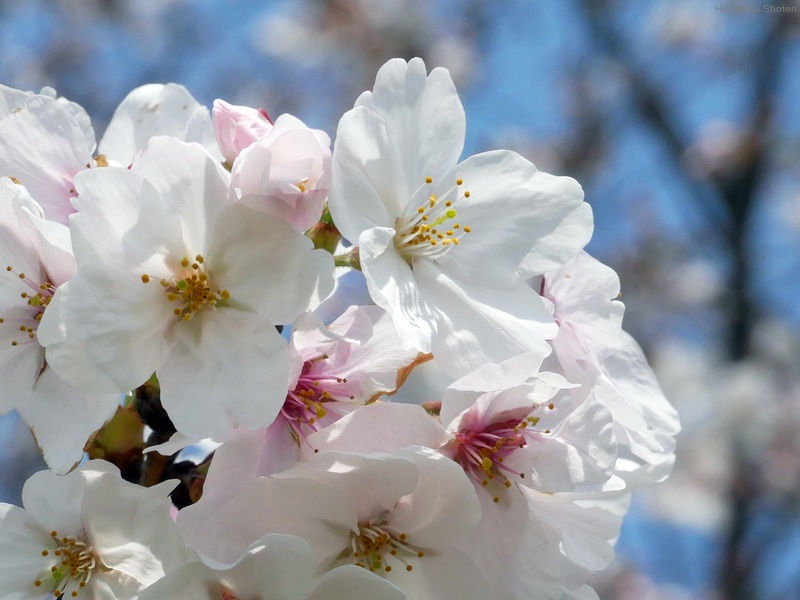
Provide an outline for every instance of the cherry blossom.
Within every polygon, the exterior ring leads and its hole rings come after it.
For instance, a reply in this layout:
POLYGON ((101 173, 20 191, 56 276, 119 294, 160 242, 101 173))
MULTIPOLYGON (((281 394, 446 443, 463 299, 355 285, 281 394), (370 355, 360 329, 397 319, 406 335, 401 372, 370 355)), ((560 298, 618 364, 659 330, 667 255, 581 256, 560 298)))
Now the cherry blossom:
POLYGON ((525 284, 525 280, 559 266, 577 254, 592 235, 592 216, 579 185, 572 179, 539 172, 530 162, 510 151, 487 152, 458 163, 465 139, 465 114, 447 70, 436 68, 428 75, 423 61, 394 59, 379 70, 373 92, 364 92, 339 124, 333 160, 333 173, 329 201, 333 220, 345 237, 360 247, 360 261, 373 301, 389 312, 403 342, 433 353, 438 363, 453 376, 461 376, 487 362, 499 362, 524 352, 546 349, 546 339, 555 336, 557 328, 541 299, 525 284))
POLYGON ((196 524, 183 520, 190 507, 178 514, 178 521, 187 543, 205 557, 221 561, 235 560, 248 545, 266 533, 281 533, 303 537, 311 544, 317 576, 344 565, 354 565, 377 573, 402 590, 409 599, 485 598, 491 595, 471 562, 455 546, 468 535, 480 519, 479 503, 474 490, 458 465, 434 451, 412 446, 396 454, 363 454, 339 452, 320 452, 309 461, 283 473, 251 480, 239 493, 224 513, 218 517, 221 523, 220 534, 213 539, 204 539, 196 524))
POLYGON ((76 179, 78 215, 70 222, 79 269, 74 279, 58 290, 41 325, 40 340, 48 349, 48 362, 63 378, 84 389, 128 391, 145 382, 156 370, 161 384, 161 399, 179 431, 192 439, 219 436, 242 423, 250 427, 266 427, 274 421, 286 396, 288 347, 273 325, 291 322, 302 311, 317 305, 333 288, 333 262, 326 252, 313 250, 311 242, 280 221, 238 204, 230 195, 229 174, 199 146, 163 137, 152 139, 147 151, 139 155, 130 169, 110 167, 81 173, 76 179))
MULTIPOLYGON (((369 402, 375 402, 381 395, 393 393, 416 364, 429 358, 413 350, 403 350, 389 318, 382 309, 374 306, 360 307, 353 306, 326 328, 314 313, 304 313, 294 322, 289 349, 289 386, 279 415, 268 428, 253 431, 241 427, 224 439, 221 447, 217 449, 206 479, 203 496, 195 505, 183 512, 182 518, 195 524, 197 534, 210 539, 220 534, 213 515, 223 511, 235 495, 253 478, 275 474, 290 469, 303 459, 303 451, 312 455, 314 448, 308 441, 309 436, 369 402)), ((197 440, 177 440, 160 452, 171 453, 197 440)))
POLYGON ((582 384, 564 403, 575 405, 584 401, 589 391, 611 412, 621 457, 617 473, 634 485, 665 479, 671 471, 674 462, 675 436, 680 429, 677 413, 664 396, 641 349, 633 338, 622 330, 623 303, 616 299, 620 294, 619 278, 614 271, 583 252, 566 264, 545 274, 542 282, 537 282, 545 298, 552 303, 554 316, 559 327, 559 334, 552 340, 553 354, 548 360, 571 381, 582 384))
POLYGON ((45 361, 45 351, 37 337, 40 322, 57 289, 74 275, 76 266, 72 253, 68 227, 43 219, 42 209, 30 197, 24 187, 5 177, 0 182, 0 261, 5 267, 0 273, 0 371, 3 381, 3 389, 0 393, 0 414, 17 408, 30 427, 50 468, 63 475, 82 459, 84 446, 88 437, 113 415, 119 401, 119 394, 113 394, 88 397, 61 379, 45 361))
POLYGON ((139 591, 186 562, 186 549, 170 516, 168 495, 178 482, 165 482, 151 488, 145 488, 122 480, 116 467, 105 461, 90 461, 68 475, 61 477, 47 471, 36 473, 26 482, 23 492, 23 508, 0 503, 0 586, 5 597, 21 600, 42 600, 49 597, 124 600, 137 598, 139 591))

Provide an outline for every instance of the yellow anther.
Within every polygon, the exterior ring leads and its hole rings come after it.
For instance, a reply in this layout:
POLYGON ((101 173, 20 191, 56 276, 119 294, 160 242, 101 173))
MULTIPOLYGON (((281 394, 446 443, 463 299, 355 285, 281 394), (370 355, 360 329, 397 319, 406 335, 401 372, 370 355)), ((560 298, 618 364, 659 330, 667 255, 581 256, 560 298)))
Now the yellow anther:
POLYGON ((417 210, 420 214, 424 213, 425 210, 424 207, 420 207, 417 210))
POLYGON ((435 240, 431 240, 430 244, 432 245, 430 246, 435 246, 437 245, 437 241, 435 240))
POLYGON ((148 275, 147 274, 143 274, 141 277, 142 282, 146 284, 147 283, 149 283, 150 279, 148 275))
POLYGON ((449 207, 452 205, 452 202, 448 200, 448 201, 445 202, 445 204, 448 208, 449 207))
POLYGON ((413 568, 412 565, 407 565, 406 568, 407 571, 410 572, 414 569, 413 568))
POLYGON ((471 228, 467 226, 465 226, 464 229, 465 232, 468 233, 471 231, 471 228))
POLYGON ((221 298, 226 301, 229 299, 230 295, 230 294, 227 290, 223 290, 220 293, 221 298))
POLYGON ((429 184, 432 183, 432 178, 430 177, 426 177, 425 181, 429 184))
POLYGON ((181 262, 181 265, 185 268, 189 266, 189 264, 190 264, 188 259, 184 257, 181 262))
POLYGON ((42 584, 43 583, 39 580, 36 580, 34 583, 34 584, 36 587, 40 587, 42 584))
POLYGON ((456 223, 455 223, 453 227, 454 229, 458 229, 460 228, 460 224, 456 223))
POLYGON ((423 216, 422 219, 423 221, 427 221, 428 219, 428 217, 427 216, 423 216))
POLYGON ((20 273, 19 278, 21 279, 25 279, 25 277, 26 277, 24 273, 20 273))
POLYGON ((13 266, 8 266, 6 270, 10 272, 11 271, 13 270, 12 267, 13 266))
POLYGON ((174 315, 179 316, 181 315, 182 311, 180 308, 175 308, 173 311, 174 315))
POLYGON ((298 188, 299 188, 301 192, 305 192, 306 190, 305 186, 301 183, 302 184, 298 184, 298 188))
POLYGON ((195 258, 196 261, 201 264, 205 261, 204 260, 203 256, 198 254, 195 258))
POLYGON ((499 503, 499 497, 495 496, 493 499, 494 503, 499 503))
POLYGON ((458 186, 462 185, 463 181, 463 180, 459 178, 456 182, 458 186))
POLYGON ((437 236, 438 238, 443 239, 445 237, 444 234, 440 233, 438 233, 437 236))
POLYGON ((446 235, 450 236, 454 235, 454 231, 452 230, 448 230, 447 232, 446 230, 446 235))
POLYGON ((198 270, 200 268, 198 263, 193 263, 192 266, 193 269, 198 270))
POLYGON ((465 191, 464 194, 465 197, 468 198, 470 197, 470 193, 469 191, 465 191))

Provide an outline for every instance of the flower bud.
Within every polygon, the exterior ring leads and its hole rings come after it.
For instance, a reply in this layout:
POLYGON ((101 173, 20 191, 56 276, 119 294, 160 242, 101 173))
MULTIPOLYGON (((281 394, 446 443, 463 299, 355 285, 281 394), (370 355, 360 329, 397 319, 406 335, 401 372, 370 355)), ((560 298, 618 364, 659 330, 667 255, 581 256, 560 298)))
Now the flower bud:
POLYGON ((232 184, 239 194, 241 202, 257 210, 277 216, 289 222, 299 231, 306 231, 319 221, 323 208, 331 178, 331 162, 330 139, 323 131, 310 129, 298 119, 290 115, 281 115, 267 135, 253 144, 238 156, 232 168, 232 184))
POLYGON ((212 117, 215 135, 221 151, 227 162, 232 165, 236 158, 243 150, 268 134, 273 125, 265 109, 254 109, 249 107, 232 105, 220 99, 214 101, 212 112, 212 117))

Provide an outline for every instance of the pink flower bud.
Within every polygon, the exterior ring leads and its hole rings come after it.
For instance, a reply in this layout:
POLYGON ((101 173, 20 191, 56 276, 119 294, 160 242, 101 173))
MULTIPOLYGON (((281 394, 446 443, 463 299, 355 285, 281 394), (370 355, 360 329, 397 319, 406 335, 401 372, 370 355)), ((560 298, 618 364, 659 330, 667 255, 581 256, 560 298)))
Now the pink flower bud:
POLYGON ((232 164, 236 158, 243 150, 268 134, 272 127, 272 122, 265 110, 233 105, 219 99, 214 101, 212 112, 213 124, 216 138, 221 151, 228 163, 232 164))
POLYGON ((232 184, 239 194, 241 202, 256 209, 279 217, 287 221, 300 231, 305 231, 318 222, 322 213, 331 177, 331 162, 330 139, 324 132, 309 128, 298 119, 290 115, 280 115, 270 132, 241 153, 233 164, 232 173, 232 184))

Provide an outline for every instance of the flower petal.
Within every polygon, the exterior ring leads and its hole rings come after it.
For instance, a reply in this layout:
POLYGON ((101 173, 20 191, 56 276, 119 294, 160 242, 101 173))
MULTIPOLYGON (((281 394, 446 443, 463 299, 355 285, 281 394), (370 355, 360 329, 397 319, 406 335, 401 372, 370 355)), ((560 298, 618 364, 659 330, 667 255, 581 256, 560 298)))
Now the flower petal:
POLYGON ((125 481, 118 474, 105 473, 91 479, 87 482, 81 506, 87 535, 95 553, 106 566, 132 577, 145 585, 149 585, 186 562, 186 549, 179 532, 170 514, 171 501, 168 494, 178 485, 178 480, 169 480, 148 489, 125 481))
POLYGON ((91 159, 91 150, 81 127, 68 110, 54 99, 44 95, 27 93, 0 85, 0 174, 14 177, 25 185, 35 200, 41 204, 48 218, 66 225, 68 215, 75 212, 70 203, 70 198, 73 194, 73 179, 76 173, 86 168, 91 159))
POLYGON ((533 164, 514 152, 502 150, 473 155, 458 166, 457 175, 464 181, 459 190, 469 191, 469 197, 462 197, 454 204, 461 227, 469 226, 472 230, 461 239, 460 245, 439 261, 442 269, 453 279, 490 287, 510 288, 520 281, 561 265, 578 253, 590 239, 592 232, 591 208, 583 202, 583 191, 575 179, 550 175, 537 170, 533 164))
POLYGON ((221 212, 235 201, 235 196, 230 189, 230 174, 199 145, 187 143, 171 137, 156 137, 150 140, 146 150, 135 158, 131 170, 144 176, 159 193, 167 209, 176 213, 181 223, 186 256, 192 258, 198 254, 206 255, 213 226, 221 212))
POLYGON ((395 230, 387 228, 374 228, 362 234, 359 240, 361 263, 371 297, 375 303, 389 313, 398 335, 405 348, 416 348, 423 352, 430 352, 432 338, 435 332, 435 314, 429 307, 421 292, 411 268, 396 250, 393 241, 395 230))
POLYGON ((363 93, 355 103, 355 107, 365 106, 384 120, 389 140, 396 149, 400 160, 398 183, 400 187, 395 189, 398 205, 403 215, 414 190, 431 176, 434 186, 443 183, 449 188, 454 182, 445 180, 450 177, 463 149, 466 129, 465 114, 449 72, 442 68, 434 68, 429 75, 421 58, 415 58, 407 63, 401 59, 390 60, 378 71, 373 91, 363 93))
POLYGON ((308 439, 310 446, 322 452, 329 450, 366 453, 375 452, 397 453, 410 446, 423 446, 431 448, 438 448, 447 442, 450 436, 421 406, 408 404, 378 403, 358 408, 335 423, 310 435, 308 439))
POLYGON ((208 262, 217 286, 230 292, 230 304, 247 308, 268 317, 276 324, 290 324, 303 312, 317 307, 332 291, 334 283, 333 272, 335 267, 330 255, 323 250, 314 250, 312 242, 283 221, 237 203, 224 211, 216 222, 208 262))
POLYGON ((557 327, 540 296, 522 282, 512 289, 503 290, 460 284, 441 271, 431 261, 421 260, 415 262, 414 273, 425 301, 437 311, 437 332, 432 345, 434 357, 444 371, 454 377, 462 376, 487 363, 498 363, 520 354, 533 352, 548 354, 550 349, 545 340, 556 336, 557 327))
POLYGON ((68 472, 83 459, 84 447, 89 437, 114 415, 120 399, 119 394, 88 397, 68 384, 55 374, 52 368, 46 367, 38 378, 33 388, 33 392, 25 412, 25 418, 51 470, 62 475, 68 472))
POLYGON ((287 344, 268 319, 258 314, 230 308, 203 311, 190 321, 178 323, 175 332, 175 345, 164 363, 157 368, 161 386, 161 400, 179 432, 193 439, 221 436, 241 422, 252 428, 269 426, 275 419, 285 399, 287 390, 288 356, 287 344))
MULTIPOLYGON (((151 137, 158 136, 169 136, 188 141, 201 141, 201 139, 187 139, 187 126, 195 113, 201 106, 182 85, 172 83, 166 84, 148 84, 135 89, 129 93, 117 108, 98 147, 98 152, 124 166, 130 165, 136 153, 146 148, 151 137)), ((207 126, 211 140, 215 139, 209 115, 207 126)))
MULTIPOLYGON (((388 600, 406 600, 407 596, 398 588, 376 574, 370 572, 364 568, 353 565, 346 565, 332 570, 321 577, 316 583, 312 591, 303 600, 352 600, 356 598, 388 600)), ((264 600, 272 600, 272 597, 264 596, 264 600)))
POLYGON ((363 232, 375 227, 393 227, 403 210, 397 192, 401 186, 397 151, 389 138, 383 119, 373 112, 364 108, 355 108, 344 115, 340 121, 333 155, 332 178, 328 201, 334 222, 346 239, 355 242, 363 232))
POLYGON ((481 506, 474 487, 460 466, 450 459, 429 448, 411 447, 397 453, 417 466, 419 473, 417 485, 413 493, 401 499, 391 515, 389 523, 397 530, 406 534, 410 543, 421 547, 443 552, 459 543, 468 537, 481 519, 481 506))
POLYGON ((40 578, 46 566, 41 555, 43 549, 52 547, 52 537, 32 515, 21 508, 0 502, 0 587, 3 591, 4 598, 16 600, 31 600, 42 597, 41 593, 35 595, 33 582, 40 578))

